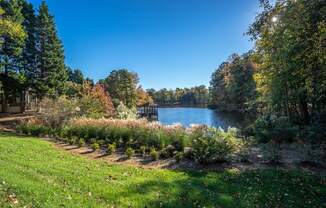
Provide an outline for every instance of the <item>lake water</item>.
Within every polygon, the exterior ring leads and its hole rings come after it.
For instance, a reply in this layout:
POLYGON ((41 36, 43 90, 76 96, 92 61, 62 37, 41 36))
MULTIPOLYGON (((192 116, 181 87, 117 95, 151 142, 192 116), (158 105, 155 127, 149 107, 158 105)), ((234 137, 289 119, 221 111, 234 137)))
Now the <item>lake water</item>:
POLYGON ((218 112, 214 110, 206 108, 190 108, 178 107, 176 108, 159 108, 158 113, 159 121, 163 124, 167 124, 167 125, 176 123, 180 123, 185 126, 189 126, 191 124, 204 124, 213 127, 220 127, 226 129, 229 127, 237 127, 237 128, 245 126, 248 121, 248 117, 242 114, 234 113, 224 113, 218 112))

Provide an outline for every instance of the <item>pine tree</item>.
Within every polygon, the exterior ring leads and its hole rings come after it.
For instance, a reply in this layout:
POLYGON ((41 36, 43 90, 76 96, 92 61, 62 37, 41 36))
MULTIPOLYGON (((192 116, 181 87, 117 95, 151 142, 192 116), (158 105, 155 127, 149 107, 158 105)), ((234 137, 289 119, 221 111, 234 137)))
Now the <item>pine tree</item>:
POLYGON ((39 9, 39 14, 37 18, 36 36, 37 40, 37 58, 38 88, 39 96, 49 96, 53 97, 57 95, 63 94, 65 91, 65 83, 67 79, 67 73, 64 61, 64 51, 62 43, 58 37, 54 20, 54 18, 49 12, 48 6, 46 4, 43 0, 39 9))
POLYGON ((21 70, 24 75, 26 79, 26 86, 29 87, 35 87, 36 73, 36 57, 37 53, 36 46, 36 17, 35 12, 31 3, 27 3, 25 0, 21 0, 20 2, 22 9, 22 14, 24 18, 24 20, 22 24, 25 30, 27 36, 25 42, 21 58, 22 70, 21 70))
POLYGON ((17 0, 0 0, 0 65, 1 75, 2 101, 2 111, 5 112, 7 107, 7 102, 9 94, 15 94, 22 90, 21 85, 20 66, 20 59, 22 50, 24 45, 24 41, 26 36, 22 25, 23 17, 21 13, 21 8, 17 0))
POLYGON ((0 3, 1 12, 0 16, 1 21, 1 25, 0 30, 1 28, 0 36, 1 43, 0 54, 0 66, 3 72, 7 75, 11 72, 17 72, 19 68, 18 61, 21 54, 24 42, 25 37, 25 33, 21 24, 23 20, 23 17, 21 13, 21 8, 17 0, 1 0, 0 3))
POLYGON ((126 69, 121 69, 119 70, 113 70, 110 74, 105 80, 100 82, 104 84, 107 91, 108 91, 112 98, 112 102, 114 103, 115 107, 119 105, 121 101, 125 105, 129 108, 133 108, 136 106, 137 96, 137 92, 138 76, 136 73, 130 72, 126 69))

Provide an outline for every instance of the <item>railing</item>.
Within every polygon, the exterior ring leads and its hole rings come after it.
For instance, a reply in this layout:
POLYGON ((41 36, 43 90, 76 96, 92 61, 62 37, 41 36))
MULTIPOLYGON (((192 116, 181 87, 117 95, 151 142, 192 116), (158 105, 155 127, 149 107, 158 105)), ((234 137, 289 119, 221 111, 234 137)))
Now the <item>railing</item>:
POLYGON ((142 118, 147 118, 149 120, 158 120, 158 107, 156 106, 140 106, 142 107, 138 107, 137 112, 138 116, 142 118))

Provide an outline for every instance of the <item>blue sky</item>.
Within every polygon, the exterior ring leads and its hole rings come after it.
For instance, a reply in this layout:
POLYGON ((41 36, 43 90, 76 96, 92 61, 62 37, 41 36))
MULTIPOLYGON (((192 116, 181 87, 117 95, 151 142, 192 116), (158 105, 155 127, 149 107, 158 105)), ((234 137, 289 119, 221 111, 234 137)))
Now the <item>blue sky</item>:
MULTIPOLYGON (((106 77, 113 69, 126 68, 139 74, 141 83, 144 88, 163 88, 188 87, 203 84, 208 85, 211 74, 229 55, 235 52, 241 54, 252 48, 253 44, 244 34, 259 10, 258 0, 47 0, 51 12, 55 17, 59 34, 64 44, 67 65, 73 68, 80 68, 85 75, 95 80, 106 77)), ((37 7, 42 0, 30 0, 37 7)))

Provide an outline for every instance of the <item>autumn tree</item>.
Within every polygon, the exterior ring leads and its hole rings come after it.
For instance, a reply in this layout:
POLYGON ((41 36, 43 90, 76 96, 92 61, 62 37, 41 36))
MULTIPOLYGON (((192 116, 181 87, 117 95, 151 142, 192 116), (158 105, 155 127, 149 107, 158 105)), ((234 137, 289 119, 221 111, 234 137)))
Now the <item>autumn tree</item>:
POLYGON ((140 106, 146 104, 152 104, 153 102, 153 100, 149 94, 140 86, 137 89, 137 106, 140 106))

